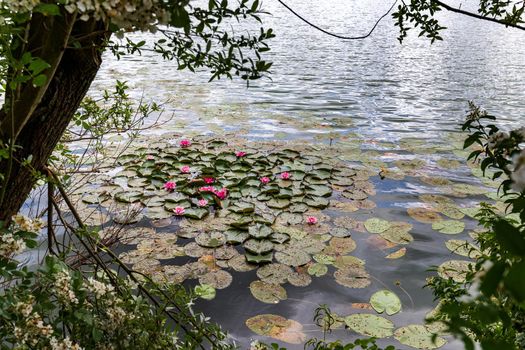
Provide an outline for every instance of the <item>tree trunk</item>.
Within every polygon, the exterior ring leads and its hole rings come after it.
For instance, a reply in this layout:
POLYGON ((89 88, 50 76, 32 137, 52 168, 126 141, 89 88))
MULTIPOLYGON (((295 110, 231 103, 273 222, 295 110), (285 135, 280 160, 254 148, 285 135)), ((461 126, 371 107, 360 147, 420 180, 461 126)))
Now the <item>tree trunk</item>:
MULTIPOLYGON (((82 40, 82 48, 66 48, 64 53, 40 102, 35 109, 27 123, 23 128, 17 138, 15 144, 22 147, 16 150, 9 179, 5 182, 6 185, 4 199, 0 204, 0 220, 5 220, 9 222, 10 218, 17 213, 29 195, 35 183, 35 178, 28 167, 20 165, 20 161, 32 155, 31 167, 41 172, 75 113, 96 75, 101 63, 101 53, 100 46, 107 37, 101 23, 79 22, 75 24, 72 35, 79 37, 88 35, 86 40, 82 40)), ((8 161, 3 160, 0 164, 0 173, 7 175, 8 161)))

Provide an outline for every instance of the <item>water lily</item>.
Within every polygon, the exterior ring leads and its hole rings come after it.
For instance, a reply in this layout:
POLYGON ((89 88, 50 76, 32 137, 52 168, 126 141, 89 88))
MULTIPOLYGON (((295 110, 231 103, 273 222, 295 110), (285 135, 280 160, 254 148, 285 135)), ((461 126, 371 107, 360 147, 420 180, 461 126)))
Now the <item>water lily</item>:
POLYGON ((307 216, 307 223, 311 225, 317 224, 318 223, 318 219, 317 218, 313 216, 309 216, 308 218, 307 216))
POLYGON ((180 207, 178 206, 174 208, 173 211, 176 214, 174 215, 180 216, 184 214, 185 212, 185 211, 184 207, 180 207))
POLYGON ((208 202, 206 199, 201 199, 198 201, 198 205, 201 207, 203 207, 207 206, 208 202))
POLYGON ((268 184, 270 182, 270 178, 266 177, 261 177, 260 180, 262 184, 268 184))
POLYGON ((191 141, 187 139, 184 139, 180 141, 180 147, 185 148, 189 147, 191 145, 191 141))
POLYGON ((167 181, 163 186, 164 189, 171 192, 172 191, 174 191, 176 187, 176 183, 172 181, 167 181))
POLYGON ((215 179, 212 177, 204 177, 203 179, 206 184, 211 184, 215 182, 215 179))
POLYGON ((235 153, 236 156, 240 158, 240 157, 244 157, 247 153, 242 151, 239 151, 235 153))
POLYGON ((287 172, 283 172, 283 174, 282 172, 280 176, 281 178, 281 179, 285 180, 289 180, 291 178, 291 174, 287 172))
POLYGON ((215 193, 221 200, 225 199, 228 193, 228 192, 226 188, 222 188, 222 189, 215 192, 215 193))
POLYGON ((191 170, 189 166, 182 166, 180 170, 182 171, 180 172, 187 174, 188 172, 189 174, 191 170))
POLYGON ((152 155, 147 155, 146 158, 146 160, 154 160, 154 156, 152 155))
POLYGON ((211 192, 215 193, 216 191, 216 189, 212 186, 202 186, 204 187, 200 187, 199 190, 201 192, 211 192))

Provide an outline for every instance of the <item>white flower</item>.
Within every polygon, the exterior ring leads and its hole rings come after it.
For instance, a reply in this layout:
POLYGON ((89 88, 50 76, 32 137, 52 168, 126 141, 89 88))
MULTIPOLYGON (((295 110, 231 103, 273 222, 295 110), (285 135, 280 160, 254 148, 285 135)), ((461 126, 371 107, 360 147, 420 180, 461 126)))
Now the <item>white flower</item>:
POLYGON ((90 277, 89 279, 88 277, 88 284, 87 284, 89 291, 90 291, 95 294, 97 298, 100 298, 107 294, 112 292, 115 289, 112 285, 104 283, 94 279, 95 278, 90 277))
POLYGON ((505 132, 503 132, 499 131, 489 136, 488 141, 488 146, 490 150, 492 150, 496 148, 502 143, 509 138, 509 135, 505 132))
POLYGON ((522 150, 520 154, 514 159, 513 164, 514 169, 511 175, 512 184, 511 186, 513 190, 520 193, 525 190, 525 150, 522 150))

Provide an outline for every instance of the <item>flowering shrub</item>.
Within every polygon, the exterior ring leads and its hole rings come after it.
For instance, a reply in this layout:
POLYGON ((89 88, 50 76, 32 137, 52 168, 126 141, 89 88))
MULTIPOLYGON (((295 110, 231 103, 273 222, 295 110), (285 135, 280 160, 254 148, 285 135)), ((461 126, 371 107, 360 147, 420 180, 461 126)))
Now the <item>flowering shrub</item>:
POLYGON ((430 279, 428 283, 441 302, 440 313, 432 320, 441 320, 447 327, 449 332, 462 339, 468 350, 474 350, 474 342, 478 342, 484 350, 493 349, 525 349, 525 343, 525 152, 522 145, 525 140, 525 128, 504 132, 491 122, 496 119, 471 103, 470 112, 462 128, 470 133, 464 144, 465 149, 476 144, 478 148, 471 152, 469 158, 479 163, 484 175, 501 182, 499 192, 506 205, 506 212, 501 214, 492 206, 482 202, 480 211, 476 216, 484 230, 476 238, 481 254, 471 272, 467 274, 466 283, 459 283, 437 277, 430 279))
POLYGON ((5 287, 0 293, 0 337, 3 349, 130 349, 193 349, 206 342, 214 344, 214 348, 223 349, 234 348, 227 341, 226 335, 217 327, 209 324, 208 319, 191 311, 193 297, 177 286, 166 286, 162 288, 148 281, 138 283, 137 279, 120 277, 111 270, 100 266, 85 266, 81 271, 73 270, 58 257, 47 256, 41 268, 35 271, 19 267, 14 255, 27 247, 36 247, 36 233, 43 224, 18 215, 9 229, 3 228, 0 238, 0 271, 5 287), (169 314, 170 308, 178 312, 169 314))

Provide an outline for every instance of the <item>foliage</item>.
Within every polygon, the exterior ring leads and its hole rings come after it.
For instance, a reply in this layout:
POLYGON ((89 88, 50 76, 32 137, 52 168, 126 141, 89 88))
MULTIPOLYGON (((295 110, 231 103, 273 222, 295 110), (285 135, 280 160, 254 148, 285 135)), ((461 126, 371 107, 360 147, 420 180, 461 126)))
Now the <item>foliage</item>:
POLYGON ((413 29, 419 30, 419 36, 425 36, 430 39, 432 43, 438 40, 443 40, 440 34, 442 30, 447 28, 440 24, 438 17, 438 13, 444 9, 479 19, 487 20, 509 26, 524 29, 518 26, 523 22, 523 16, 525 9, 522 1, 492 0, 480 0, 477 10, 478 13, 470 12, 461 9, 461 7, 455 8, 441 1, 433 0, 410 0, 399 5, 396 12, 392 13, 395 21, 395 25, 399 27, 400 33, 398 39, 401 43, 407 36, 409 31, 413 29))
POLYGON ((0 304, 0 336, 2 348, 31 349, 106 349, 110 348, 157 349, 175 348, 192 349, 206 344, 214 344, 214 348, 223 349, 234 348, 220 328, 209 323, 208 319, 192 310, 193 298, 181 286, 160 286, 147 279, 138 280, 135 274, 130 274, 125 278, 108 269, 90 265, 74 271, 58 257, 47 256, 42 267, 32 271, 26 267, 18 268, 18 263, 14 258, 16 253, 26 247, 35 247, 35 239, 41 223, 18 215, 9 229, 3 228, 0 243, 0 272, 5 288, 1 291, 0 304))
POLYGON ((493 122, 495 118, 471 103, 470 110, 462 129, 470 132, 463 147, 478 146, 471 153, 469 158, 478 162, 485 175, 495 179, 501 179, 500 194, 507 207, 507 213, 499 216, 491 205, 482 203, 482 208, 476 216, 484 230, 475 238, 481 248, 475 266, 468 274, 464 283, 453 282, 452 278, 446 279, 435 277, 429 280, 428 285, 433 289, 435 296, 441 300, 440 312, 433 320, 442 320, 447 326, 449 331, 463 340, 467 350, 474 350, 474 342, 480 342, 482 349, 523 349, 525 345, 525 290, 523 282, 525 278, 525 176, 525 151, 522 147, 525 137, 525 128, 505 132, 500 130, 493 122))

